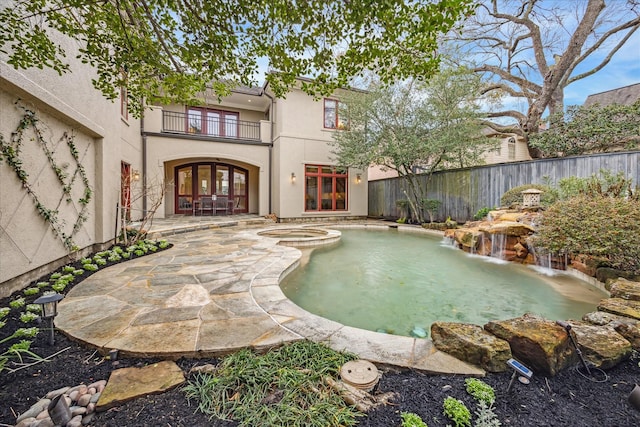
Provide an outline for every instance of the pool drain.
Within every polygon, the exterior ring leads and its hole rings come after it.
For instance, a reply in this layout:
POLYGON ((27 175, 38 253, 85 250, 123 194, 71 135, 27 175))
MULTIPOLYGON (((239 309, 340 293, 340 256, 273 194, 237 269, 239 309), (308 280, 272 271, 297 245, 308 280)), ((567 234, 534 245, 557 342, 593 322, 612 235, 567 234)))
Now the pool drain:
POLYGON ((356 360, 354 361, 349 361, 342 366, 340 370, 340 374, 342 381, 352 386, 362 390, 369 391, 373 389, 379 380, 379 374, 375 365, 369 361, 363 360, 356 360))

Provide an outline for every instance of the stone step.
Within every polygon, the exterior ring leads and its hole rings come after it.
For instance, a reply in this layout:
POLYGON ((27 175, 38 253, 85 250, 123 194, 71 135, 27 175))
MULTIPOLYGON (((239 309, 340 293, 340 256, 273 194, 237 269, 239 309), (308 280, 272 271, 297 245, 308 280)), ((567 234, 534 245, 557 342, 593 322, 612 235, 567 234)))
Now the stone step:
POLYGON ((629 300, 621 298, 609 298, 601 301, 597 308, 598 310, 631 318, 640 320, 640 301, 629 300))

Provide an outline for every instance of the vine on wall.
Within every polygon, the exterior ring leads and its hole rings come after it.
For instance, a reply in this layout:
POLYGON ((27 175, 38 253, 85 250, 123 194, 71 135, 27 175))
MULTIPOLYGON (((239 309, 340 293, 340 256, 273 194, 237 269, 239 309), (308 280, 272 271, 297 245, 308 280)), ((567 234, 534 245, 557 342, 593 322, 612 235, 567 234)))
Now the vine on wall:
POLYGON ((9 142, 0 133, 0 161, 5 161, 15 172, 24 189, 30 196, 38 213, 49 225, 54 233, 69 251, 78 249, 73 239, 88 218, 88 209, 92 196, 92 191, 86 171, 79 158, 79 152, 74 142, 75 134, 64 132, 62 138, 75 162, 75 168, 71 174, 67 173, 64 168, 58 164, 54 157, 54 153, 45 139, 40 124, 40 120, 35 112, 20 105, 16 102, 17 107, 25 111, 16 130, 12 132, 9 142), (30 129, 35 137, 35 142, 40 146, 57 178, 58 183, 62 188, 63 198, 68 205, 73 203, 71 192, 75 182, 79 177, 84 187, 82 196, 77 201, 81 208, 70 232, 66 232, 64 226, 65 221, 58 218, 59 211, 45 206, 38 196, 29 182, 29 173, 24 169, 21 155, 25 138, 25 134, 30 129))

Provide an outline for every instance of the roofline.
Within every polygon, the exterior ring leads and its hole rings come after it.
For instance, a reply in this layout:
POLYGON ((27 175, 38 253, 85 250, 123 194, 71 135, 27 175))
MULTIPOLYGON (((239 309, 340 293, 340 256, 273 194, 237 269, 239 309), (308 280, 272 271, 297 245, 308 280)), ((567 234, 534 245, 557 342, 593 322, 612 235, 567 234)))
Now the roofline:
POLYGON ((599 95, 604 94, 610 92, 616 91, 630 87, 635 86, 640 86, 640 81, 639 83, 635 83, 628 85, 612 89, 596 93, 588 95, 587 98, 591 96, 599 95))

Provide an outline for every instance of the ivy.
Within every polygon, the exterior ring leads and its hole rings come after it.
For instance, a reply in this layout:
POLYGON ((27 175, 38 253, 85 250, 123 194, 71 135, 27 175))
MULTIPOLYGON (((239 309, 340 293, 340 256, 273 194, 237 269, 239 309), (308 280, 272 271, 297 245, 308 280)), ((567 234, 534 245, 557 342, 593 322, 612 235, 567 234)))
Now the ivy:
POLYGON ((35 112, 21 106, 16 102, 17 107, 24 111, 16 129, 11 135, 10 141, 6 141, 4 136, 0 134, 0 161, 5 161, 7 165, 13 169, 18 179, 33 201, 36 211, 50 226, 55 236, 60 239, 67 250, 72 251, 78 248, 73 239, 88 219, 88 209, 93 194, 86 171, 80 160, 79 151, 75 145, 73 133, 64 133, 62 137, 75 163, 75 169, 71 175, 65 171, 65 167, 61 166, 57 163, 52 150, 46 140, 39 124, 40 120, 35 112), (38 197, 29 181, 29 175, 24 167, 20 156, 25 139, 26 130, 32 131, 36 141, 41 148, 57 178, 58 183, 62 187, 63 197, 67 203, 73 203, 71 193, 78 176, 84 187, 83 196, 76 201, 81 207, 74 222, 71 232, 65 232, 64 221, 58 218, 59 210, 47 207, 38 197))

